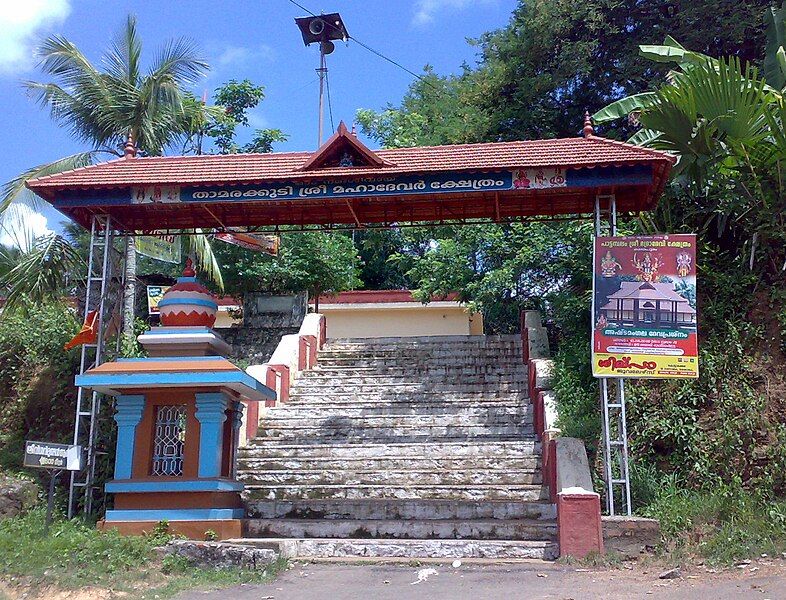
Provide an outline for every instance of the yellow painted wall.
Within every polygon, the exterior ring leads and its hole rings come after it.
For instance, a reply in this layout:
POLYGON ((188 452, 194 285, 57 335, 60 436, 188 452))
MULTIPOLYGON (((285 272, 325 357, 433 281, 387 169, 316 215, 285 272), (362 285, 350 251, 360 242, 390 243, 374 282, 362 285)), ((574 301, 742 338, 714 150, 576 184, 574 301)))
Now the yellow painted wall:
POLYGON ((402 307, 357 308, 342 304, 340 308, 333 308, 329 305, 320 305, 320 312, 326 316, 327 338, 378 337, 400 337, 446 335, 482 335, 483 331, 482 317, 479 313, 470 315, 466 309, 460 305, 444 307, 437 307, 415 303, 395 303, 402 307))

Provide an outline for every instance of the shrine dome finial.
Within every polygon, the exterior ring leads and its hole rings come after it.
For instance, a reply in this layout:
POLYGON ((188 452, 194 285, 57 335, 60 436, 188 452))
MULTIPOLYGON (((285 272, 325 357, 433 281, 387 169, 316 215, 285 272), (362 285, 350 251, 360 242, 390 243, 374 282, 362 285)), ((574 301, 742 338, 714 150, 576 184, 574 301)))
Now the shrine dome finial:
POLYGON ((218 306, 214 295, 205 287, 196 281, 196 272, 190 257, 186 262, 182 276, 178 278, 177 283, 167 290, 159 304, 161 322, 163 326, 191 327, 211 327, 215 324, 218 306))

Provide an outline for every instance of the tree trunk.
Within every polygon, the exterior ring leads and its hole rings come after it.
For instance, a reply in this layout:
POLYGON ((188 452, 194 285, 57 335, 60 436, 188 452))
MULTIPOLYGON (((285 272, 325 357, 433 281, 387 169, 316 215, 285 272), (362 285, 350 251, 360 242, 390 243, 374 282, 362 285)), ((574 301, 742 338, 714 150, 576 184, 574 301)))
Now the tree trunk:
POLYGON ((136 260, 135 237, 132 235, 128 235, 125 250, 125 286, 123 293, 122 324, 123 322, 122 333, 125 338, 133 338, 134 332, 136 289, 136 275, 137 265, 136 260))

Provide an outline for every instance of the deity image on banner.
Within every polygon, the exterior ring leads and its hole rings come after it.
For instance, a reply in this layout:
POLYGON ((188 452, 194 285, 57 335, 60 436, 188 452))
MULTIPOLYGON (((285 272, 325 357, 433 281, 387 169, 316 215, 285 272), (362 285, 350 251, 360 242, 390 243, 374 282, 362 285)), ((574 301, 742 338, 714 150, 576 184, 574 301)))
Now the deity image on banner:
POLYGON ((658 272, 660 268, 664 266, 664 263, 658 255, 651 256, 651 253, 647 252, 641 260, 635 253, 632 259, 633 266, 638 270, 638 274, 636 276, 637 280, 647 282, 652 282, 658 279, 658 272))
POLYGON ((603 277, 614 277, 617 273, 618 270, 622 270, 622 267, 609 249, 601 260, 601 273, 603 277))
POLYGON ((692 262, 692 258, 688 253, 683 251, 677 254, 676 259, 677 273, 681 278, 685 278, 690 274, 692 262))

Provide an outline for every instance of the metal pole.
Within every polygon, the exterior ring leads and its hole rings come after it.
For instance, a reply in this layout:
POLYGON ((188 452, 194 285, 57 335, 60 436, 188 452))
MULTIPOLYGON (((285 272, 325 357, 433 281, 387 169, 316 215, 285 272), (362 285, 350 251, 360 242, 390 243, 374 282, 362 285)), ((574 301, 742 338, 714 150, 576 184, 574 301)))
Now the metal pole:
POLYGON ((60 470, 54 470, 51 472, 47 500, 47 505, 44 531, 45 535, 48 534, 52 519, 54 503, 54 496, 56 480, 60 473, 60 470))
POLYGON ((321 147, 322 143, 324 98, 324 82, 327 70, 326 61, 323 43, 320 43, 319 47, 320 49, 320 66, 317 71, 319 76, 319 104, 318 127, 318 147, 321 147))

